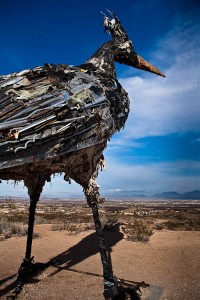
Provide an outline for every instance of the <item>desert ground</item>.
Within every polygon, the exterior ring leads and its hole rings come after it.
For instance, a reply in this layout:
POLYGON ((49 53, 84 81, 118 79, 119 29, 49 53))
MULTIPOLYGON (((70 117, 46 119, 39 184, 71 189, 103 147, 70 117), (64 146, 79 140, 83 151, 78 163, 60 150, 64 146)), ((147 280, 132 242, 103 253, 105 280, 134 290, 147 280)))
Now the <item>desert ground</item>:
MULTIPOLYGON (((103 212, 107 209, 116 222, 116 211, 119 219, 130 223, 133 218, 147 219, 154 232, 147 243, 129 240, 122 229, 123 225, 118 226, 118 230, 106 230, 105 235, 107 247, 111 254, 114 274, 117 278, 122 279, 133 285, 143 281, 150 286, 142 289, 141 300, 200 300, 199 288, 200 276, 200 252, 199 207, 198 202, 180 204, 169 202, 160 204, 139 202, 133 204, 116 202, 100 208, 103 212)), ((36 236, 33 241, 33 252, 35 263, 43 263, 38 275, 30 278, 28 283, 24 287, 17 299, 22 300, 28 299, 33 300, 62 299, 103 300, 102 268, 97 246, 95 233, 93 228, 89 226, 83 230, 80 230, 83 220, 78 225, 79 230, 69 227, 61 228, 62 223, 57 221, 52 224, 53 219, 49 217, 51 205, 46 202, 39 205, 35 228, 36 236), (40 222, 46 215, 47 224, 40 222), (51 262, 59 261, 55 266, 47 263, 51 262)), ((13 236, 6 239, 2 238, 0 242, 0 296, 3 300, 13 290, 18 270, 24 256, 26 240, 25 236, 19 237, 13 236)), ((10 215, 18 209, 18 215, 23 214, 26 221, 27 212, 22 209, 28 202, 8 203, 2 202, 0 206, 1 218, 5 216, 5 211, 10 215)), ((57 204, 52 205, 54 209, 53 213, 58 217, 73 215, 74 203, 57 204)), ((90 217, 90 209, 78 203, 75 208, 80 214, 84 213, 90 217)), ((106 221, 103 215, 103 222, 108 222, 108 216, 106 221)))

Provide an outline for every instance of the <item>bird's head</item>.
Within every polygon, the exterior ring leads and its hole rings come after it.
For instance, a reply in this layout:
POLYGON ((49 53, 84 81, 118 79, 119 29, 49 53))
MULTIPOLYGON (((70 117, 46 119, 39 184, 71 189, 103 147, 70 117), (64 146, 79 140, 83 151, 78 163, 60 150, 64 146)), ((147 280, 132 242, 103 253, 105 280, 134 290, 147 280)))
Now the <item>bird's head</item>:
POLYGON ((128 37, 128 36, 121 23, 117 16, 109 11, 109 14, 110 12, 112 18, 107 17, 104 13, 104 22, 103 24, 105 28, 105 31, 112 35, 116 49, 115 50, 115 55, 114 59, 116 62, 125 64, 129 66, 130 66, 156 74, 160 76, 165 77, 165 75, 160 72, 161 71, 146 61, 139 55, 135 52, 132 42, 128 37))

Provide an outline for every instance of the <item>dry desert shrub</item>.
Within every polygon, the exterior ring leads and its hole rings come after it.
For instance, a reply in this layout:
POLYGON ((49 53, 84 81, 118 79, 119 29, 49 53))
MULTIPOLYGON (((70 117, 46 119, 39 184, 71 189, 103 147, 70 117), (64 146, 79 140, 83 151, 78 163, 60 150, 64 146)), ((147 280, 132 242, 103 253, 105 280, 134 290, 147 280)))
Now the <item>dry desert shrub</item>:
POLYGON ((165 228, 163 227, 165 227, 163 223, 158 223, 160 224, 155 224, 154 228, 157 230, 161 230, 165 228))
POLYGON ((103 229, 109 231, 111 230, 112 231, 113 226, 119 222, 119 219, 117 214, 115 213, 110 213, 106 212, 106 213, 101 215, 100 217, 101 223, 103 229))
POLYGON ((64 224, 62 223, 55 223, 57 224, 52 224, 51 227, 51 231, 61 231, 65 229, 64 226, 64 224))
POLYGON ((16 208, 16 210, 9 214, 11 215, 7 216, 7 218, 10 223, 20 223, 27 224, 28 222, 28 212, 19 212, 16 208))
MULTIPOLYGON (((61 219, 61 218, 56 219, 54 224, 52 224, 51 229, 53 231, 57 231, 66 230, 68 235, 74 235, 87 230, 94 230, 95 228, 93 219, 91 215, 83 215, 79 213, 73 213, 71 214, 66 216, 61 219)), ((115 215, 111 214, 101 214, 100 219, 101 217, 101 222, 103 230, 111 230, 112 226, 117 223, 118 219, 119 218, 115 215)))
POLYGON ((193 230, 198 231, 200 230, 200 221, 196 219, 193 220, 189 219, 183 219, 179 220, 175 219, 174 220, 170 220, 163 222, 159 224, 157 224, 153 227, 157 230, 163 230, 161 229, 170 230, 174 230, 172 231, 180 230, 189 231, 193 230))
POLYGON ((27 234, 27 226, 25 226, 21 224, 16 224, 9 222, 7 218, 1 218, 0 221, 0 233, 3 239, 10 238, 12 236, 23 236, 27 234))
POLYGON ((66 230, 69 235, 74 235, 79 233, 84 230, 82 224, 79 219, 75 224, 73 221, 73 223, 69 220, 65 219, 62 223, 58 223, 52 224, 51 229, 53 231, 59 231, 66 230))
POLYGON ((35 215, 35 223, 33 223, 38 225, 39 224, 49 224, 50 222, 51 221, 47 220, 43 217, 39 215, 35 215))
POLYGON ((5 202, 9 208, 14 209, 16 208, 15 201, 15 200, 11 198, 7 198, 6 197, 5 202))
POLYGON ((141 220, 137 219, 136 219, 131 223, 129 223, 122 227, 122 229, 126 236, 127 240, 139 242, 148 242, 150 238, 153 234, 154 233, 152 228, 146 223, 141 220))

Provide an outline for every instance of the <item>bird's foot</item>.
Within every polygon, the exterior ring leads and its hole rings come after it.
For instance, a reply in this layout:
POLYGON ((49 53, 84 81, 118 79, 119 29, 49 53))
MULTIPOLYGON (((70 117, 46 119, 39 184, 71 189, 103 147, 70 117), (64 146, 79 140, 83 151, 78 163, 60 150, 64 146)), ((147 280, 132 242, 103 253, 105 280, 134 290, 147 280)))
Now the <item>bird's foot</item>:
POLYGON ((118 292, 118 288, 117 279, 116 277, 113 277, 113 279, 108 281, 104 281, 104 294, 105 300, 110 300, 115 299, 115 295, 116 296, 118 292))
POLYGON ((30 257, 32 258, 25 258, 22 263, 18 271, 18 278, 23 278, 24 280, 26 276, 31 274, 32 273, 34 261, 33 262, 34 257, 30 257))
POLYGON ((141 300, 141 298, 137 291, 135 287, 127 287, 119 286, 117 291, 117 295, 113 298, 111 299, 114 300, 141 300))
POLYGON ((117 293, 113 297, 108 299, 109 300, 141 300, 141 295, 142 293, 141 288, 145 288, 149 287, 149 284, 147 284, 143 281, 141 282, 128 282, 122 279, 118 280, 117 281, 117 293))
POLYGON ((118 279, 114 276, 113 281, 104 283, 104 294, 105 300, 141 300, 141 296, 142 292, 140 288, 145 288, 149 287, 149 284, 146 284, 143 280, 143 282, 129 282, 122 279, 118 279))
POLYGON ((17 298, 17 296, 21 291, 26 281, 26 277, 29 275, 31 275, 33 268, 33 261, 34 257, 32 257, 28 259, 26 258, 24 259, 18 271, 18 276, 16 282, 16 286, 14 290, 11 294, 7 296, 7 300, 13 300, 17 298))

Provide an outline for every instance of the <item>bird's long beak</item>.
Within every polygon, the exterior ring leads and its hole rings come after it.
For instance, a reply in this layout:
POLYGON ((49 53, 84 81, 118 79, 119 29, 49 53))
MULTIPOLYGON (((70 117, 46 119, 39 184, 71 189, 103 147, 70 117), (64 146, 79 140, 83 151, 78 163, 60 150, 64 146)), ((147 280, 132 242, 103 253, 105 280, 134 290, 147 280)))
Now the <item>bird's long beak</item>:
POLYGON ((160 70, 149 63, 142 58, 142 57, 135 53, 134 56, 133 64, 132 66, 136 68, 150 72, 158 75, 164 77, 166 77, 160 70))
POLYGON ((120 62, 118 63, 123 63, 129 66, 130 66, 143 70, 156 74, 163 77, 166 77, 161 71, 146 61, 140 56, 134 52, 133 52, 126 55, 119 55, 115 56, 115 61, 120 62))
POLYGON ((155 67, 142 58, 141 56, 135 53, 134 53, 130 59, 129 57, 129 65, 138 69, 150 72, 163 77, 166 77, 160 70, 155 67))

